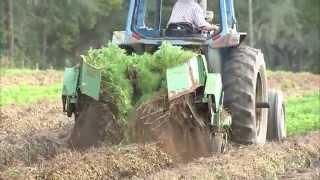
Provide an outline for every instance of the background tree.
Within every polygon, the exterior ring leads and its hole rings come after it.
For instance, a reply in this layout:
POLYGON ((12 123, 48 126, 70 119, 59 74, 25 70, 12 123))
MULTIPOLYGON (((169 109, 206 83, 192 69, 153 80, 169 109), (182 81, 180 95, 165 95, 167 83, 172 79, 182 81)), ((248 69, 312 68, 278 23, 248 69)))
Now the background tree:
MULTIPOLYGON (((255 41, 254 46, 262 49, 266 57, 267 63, 270 68, 275 69, 299 71, 307 71, 320 72, 318 57, 319 57, 319 44, 320 40, 319 35, 319 22, 320 1, 314 0, 303 1, 293 0, 272 1, 256 0, 253 3, 253 25, 255 41), (309 17, 308 21, 305 20, 309 17)), ((236 5, 240 23, 240 30, 248 32, 249 25, 248 22, 247 8, 248 4, 241 1, 236 1, 236 5)))

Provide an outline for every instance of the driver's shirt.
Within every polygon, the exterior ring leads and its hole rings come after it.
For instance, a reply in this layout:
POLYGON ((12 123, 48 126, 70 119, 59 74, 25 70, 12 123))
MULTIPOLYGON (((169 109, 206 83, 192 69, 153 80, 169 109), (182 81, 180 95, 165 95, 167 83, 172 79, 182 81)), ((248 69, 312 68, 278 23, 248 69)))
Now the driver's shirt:
POLYGON ((174 6, 172 12, 170 19, 168 23, 168 24, 175 23, 189 23, 193 25, 197 28, 207 27, 211 27, 211 24, 206 21, 205 18, 205 14, 203 10, 200 5, 193 0, 178 0, 174 6))

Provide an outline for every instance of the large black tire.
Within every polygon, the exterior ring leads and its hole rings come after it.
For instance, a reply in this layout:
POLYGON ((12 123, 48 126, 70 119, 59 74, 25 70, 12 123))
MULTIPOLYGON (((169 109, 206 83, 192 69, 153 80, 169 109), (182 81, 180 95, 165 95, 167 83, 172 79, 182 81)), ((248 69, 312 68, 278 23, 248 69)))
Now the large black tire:
POLYGON ((225 95, 224 98, 224 107, 229 111, 232 116, 232 129, 231 136, 233 141, 243 144, 264 144, 266 141, 268 109, 256 109, 256 102, 268 102, 267 86, 266 71, 264 57, 261 51, 259 50, 244 46, 240 46, 226 50, 224 58, 223 69, 223 87, 225 95))
POLYGON ((280 91, 273 90, 269 92, 269 103, 270 105, 268 119, 268 125, 267 136, 268 140, 274 140, 279 141, 285 138, 286 137, 285 118, 285 109, 282 92, 280 91))

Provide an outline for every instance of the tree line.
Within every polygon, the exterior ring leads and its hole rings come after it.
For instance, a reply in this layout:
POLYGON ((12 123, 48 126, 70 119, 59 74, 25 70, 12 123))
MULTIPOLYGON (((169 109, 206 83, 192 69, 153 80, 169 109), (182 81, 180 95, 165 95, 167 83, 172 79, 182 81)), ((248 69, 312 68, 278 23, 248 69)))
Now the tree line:
MULTIPOLYGON (((95 48, 104 45, 111 39, 112 31, 125 29, 124 28, 129 0, 26 0, 0 0, 0 45, 1 65, 6 66, 50 68, 50 67, 59 68, 71 65, 78 61, 79 56, 91 47, 95 48)), ((263 50, 268 65, 270 69, 284 70, 320 72, 320 31, 320 0, 271 0, 267 1, 263 0, 252 0, 253 33, 251 41, 254 46, 263 50)), ((249 32, 249 17, 248 0, 236 0, 235 5, 240 31, 249 32)))

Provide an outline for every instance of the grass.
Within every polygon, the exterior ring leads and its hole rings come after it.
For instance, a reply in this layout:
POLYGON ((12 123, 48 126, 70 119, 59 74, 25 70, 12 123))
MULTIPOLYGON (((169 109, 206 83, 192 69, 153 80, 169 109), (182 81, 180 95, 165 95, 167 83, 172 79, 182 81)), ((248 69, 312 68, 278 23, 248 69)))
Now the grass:
POLYGON ((61 94, 62 84, 58 83, 60 84, 56 84, 47 86, 38 86, 26 85, 10 86, 3 89, 0 89, 0 106, 3 106, 13 104, 18 105, 29 104, 40 100, 47 99, 49 100, 58 99, 61 94))
POLYGON ((306 132, 316 130, 320 130, 320 92, 316 92, 316 93, 305 95, 307 96, 299 97, 289 97, 286 103, 287 123, 287 129, 288 135, 302 134, 306 132))

